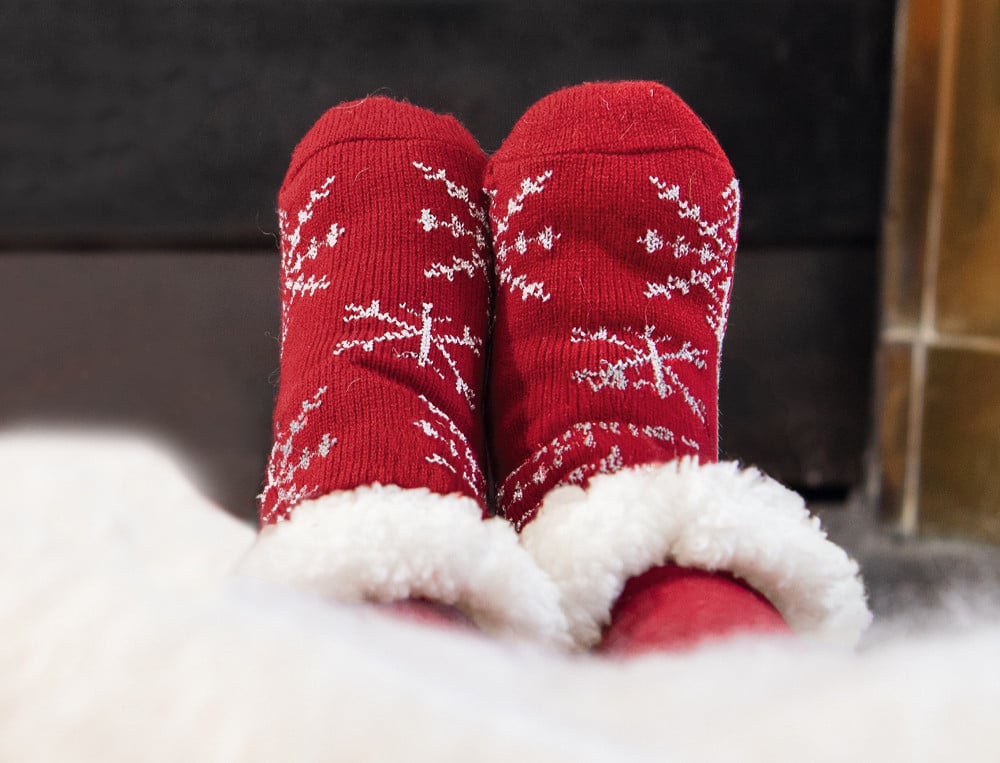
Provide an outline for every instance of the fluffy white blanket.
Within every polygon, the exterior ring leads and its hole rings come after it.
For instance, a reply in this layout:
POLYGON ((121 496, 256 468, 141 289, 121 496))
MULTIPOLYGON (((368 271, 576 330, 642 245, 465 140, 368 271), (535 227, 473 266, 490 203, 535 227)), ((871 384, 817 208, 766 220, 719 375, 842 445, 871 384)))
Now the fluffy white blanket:
POLYGON ((744 641, 707 647, 690 654, 617 662, 549 653, 527 644, 498 643, 472 634, 419 627, 362 607, 340 605, 228 574, 253 541, 254 530, 208 504, 164 450, 134 437, 73 433, 15 432, 0 439, 0 761, 518 761, 994 761, 1000 760, 1000 622, 918 633, 875 627, 858 653, 846 654, 804 642, 744 641))

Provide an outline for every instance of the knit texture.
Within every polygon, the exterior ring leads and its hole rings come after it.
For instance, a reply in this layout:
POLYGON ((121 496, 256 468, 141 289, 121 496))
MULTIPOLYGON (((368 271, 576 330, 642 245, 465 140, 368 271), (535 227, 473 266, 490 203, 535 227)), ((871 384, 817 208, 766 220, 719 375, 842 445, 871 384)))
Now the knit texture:
POLYGON ((652 82, 593 83, 563 90, 542 99, 524 114, 486 168, 485 183, 489 194, 497 289, 493 360, 491 373, 493 453, 500 511, 520 529, 533 518, 544 495, 559 485, 584 485, 594 475, 690 455, 704 463, 717 461, 717 401, 719 358, 727 319, 740 206, 739 189, 730 164, 713 136, 694 113, 671 90, 652 82))
POLYGON ((476 142, 455 119, 382 97, 373 97, 333 107, 321 117, 295 150, 278 198, 281 239, 281 375, 273 422, 273 446, 259 503, 262 525, 286 519, 296 503, 335 491, 378 483, 471 497, 485 510, 484 449, 482 392, 489 299, 487 218, 481 180, 485 156, 476 142))

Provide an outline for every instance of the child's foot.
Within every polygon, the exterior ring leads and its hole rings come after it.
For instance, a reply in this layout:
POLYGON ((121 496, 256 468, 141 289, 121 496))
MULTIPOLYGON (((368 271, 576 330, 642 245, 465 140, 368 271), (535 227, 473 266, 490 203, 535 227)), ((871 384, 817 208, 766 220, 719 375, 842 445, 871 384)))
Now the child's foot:
POLYGON ((482 410, 490 292, 488 227, 481 178, 486 158, 476 142, 455 119, 386 98, 374 97, 337 106, 324 114, 296 148, 279 196, 281 239, 281 377, 274 413, 274 441, 260 503, 261 535, 245 569, 342 599, 398 602, 396 609, 440 620, 445 606, 460 610, 485 629, 544 638, 557 638, 561 623, 554 588, 519 546, 506 523, 486 518, 482 410))
POLYGON ((855 563, 823 537, 796 496, 752 470, 717 462, 719 361, 729 308, 740 208, 739 188, 728 160, 711 133, 677 95, 655 82, 594 83, 559 91, 528 109, 485 170, 498 282, 491 380, 493 453, 501 510, 522 533, 522 542, 558 584, 577 645, 596 647, 609 623, 607 648, 675 648, 682 636, 756 628, 763 618, 778 628, 783 620, 758 594, 692 571, 683 585, 643 577, 666 563, 733 573, 769 598, 796 629, 853 642, 869 619, 855 563), (690 621, 678 631, 660 622, 669 615, 690 621))

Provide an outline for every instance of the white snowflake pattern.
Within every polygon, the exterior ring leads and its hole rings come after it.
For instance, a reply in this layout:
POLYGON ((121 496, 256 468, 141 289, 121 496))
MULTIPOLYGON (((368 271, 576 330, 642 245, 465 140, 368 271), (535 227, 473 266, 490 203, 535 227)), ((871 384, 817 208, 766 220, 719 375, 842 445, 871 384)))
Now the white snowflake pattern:
POLYGON ((503 215, 493 212, 498 205, 496 189, 487 191, 491 199, 490 219, 492 224, 496 275, 499 285, 508 289, 512 293, 519 291, 523 301, 533 297, 547 302, 551 296, 546 290, 544 282, 529 281, 525 275, 514 273, 513 255, 524 256, 532 246, 549 253, 561 235, 550 226, 545 226, 531 234, 522 229, 514 233, 511 227, 511 219, 523 211, 527 198, 544 193, 547 182, 552 178, 553 172, 549 170, 533 178, 523 178, 518 193, 506 200, 503 215))
POLYGON ((372 352, 378 344, 416 344, 416 349, 396 352, 397 357, 415 359, 419 367, 428 368, 444 381, 448 378, 442 366, 446 366, 453 378, 456 391, 464 397, 471 408, 475 408, 475 391, 462 376, 457 363, 452 355, 452 348, 464 348, 479 356, 483 342, 480 337, 473 336, 468 326, 463 326, 460 334, 445 333, 436 328, 441 324, 452 324, 452 318, 433 316, 433 303, 422 303, 420 311, 412 310, 405 302, 398 305, 399 313, 395 315, 382 309, 380 300, 374 300, 367 306, 349 304, 345 308, 344 322, 374 321, 392 327, 383 334, 363 339, 353 339, 340 341, 332 354, 336 356, 353 349, 359 348, 366 352, 372 352))
POLYGON ((685 435, 681 437, 682 444, 690 450, 697 453, 700 449, 700 444, 695 440, 685 435))
MULTIPOLYGON (((620 440, 626 437, 650 439, 669 444, 675 444, 675 435, 668 427, 649 425, 641 427, 635 424, 612 421, 578 422, 545 445, 535 451, 533 455, 513 470, 499 487, 497 497, 500 506, 508 513, 525 499, 524 491, 531 486, 545 486, 552 473, 564 467, 570 456, 581 450, 593 451, 592 459, 571 470, 547 490, 567 485, 582 485, 591 475, 618 472, 624 465, 621 448, 615 443, 601 457, 597 458, 600 446, 597 435, 601 435, 606 446, 608 436, 620 440)), ((523 525, 531 518, 526 513, 517 522, 523 525)))
POLYGON ((694 242, 680 233, 671 241, 666 240, 658 230, 650 229, 637 240, 651 254, 666 248, 677 260, 693 260, 688 277, 669 276, 666 282, 648 282, 645 296, 650 299, 661 296, 670 299, 674 293, 688 294, 694 288, 703 289, 708 296, 705 319, 715 333, 719 350, 725 333, 732 282, 732 261, 735 252, 740 213, 740 189, 735 177, 721 193, 723 204, 723 216, 716 220, 704 219, 700 206, 682 198, 679 186, 667 183, 652 175, 649 180, 657 190, 659 199, 676 204, 678 217, 682 220, 690 220, 698 226, 694 242))
POLYGON ((308 202, 295 213, 294 220, 290 220, 287 210, 279 209, 278 214, 282 254, 282 282, 286 290, 281 307, 281 337, 283 342, 287 336, 290 307, 300 297, 311 297, 318 291, 329 289, 330 283, 325 274, 306 274, 305 267, 308 262, 316 260, 321 251, 335 247, 345 231, 344 227, 334 222, 324 231, 322 236, 314 236, 304 243, 302 233, 303 227, 313 218, 315 203, 329 197, 335 176, 330 176, 317 188, 310 190, 308 202))
POLYGON ((302 401, 299 413, 289 424, 286 431, 276 433, 267 466, 264 487, 258 498, 264 510, 260 519, 265 523, 284 510, 315 494, 319 489, 317 485, 307 486, 298 483, 297 475, 300 471, 307 470, 314 459, 327 457, 338 441, 329 432, 321 434, 313 449, 307 446, 296 449, 296 438, 309 423, 309 413, 321 407, 327 387, 321 385, 311 397, 302 401))
POLYGON ((420 394, 419 398, 427 407, 430 415, 428 419, 423 419, 413 422, 425 435, 433 440, 443 449, 425 457, 427 462, 441 467, 458 476, 467 484, 474 495, 481 498, 485 492, 485 478, 476 455, 463 432, 446 413, 432 403, 424 396, 420 394))
POLYGON ((442 229, 446 230, 456 239, 469 239, 471 250, 467 257, 453 256, 449 263, 436 262, 423 271, 426 278, 443 277, 452 282, 458 273, 464 273, 472 278, 481 273, 485 279, 488 274, 487 256, 488 244, 488 220, 484 206, 471 196, 469 188, 451 181, 448 177, 445 169, 435 169, 426 164, 414 161, 413 166, 422 172, 425 180, 444 184, 448 196, 463 202, 468 212, 469 220, 463 222, 455 212, 445 216, 436 214, 428 207, 422 209, 417 222, 426 232, 442 229))
POLYGON ((609 388, 622 390, 650 388, 662 399, 676 392, 680 393, 691 410, 700 421, 705 422, 706 407, 679 378, 674 366, 679 363, 687 364, 699 369, 706 368, 705 351, 696 348, 688 340, 677 350, 665 351, 662 347, 672 341, 670 337, 655 336, 655 327, 647 325, 641 333, 630 328, 624 328, 621 336, 601 326, 595 332, 573 327, 570 341, 575 344, 596 343, 607 345, 618 349, 618 353, 626 356, 613 362, 602 357, 599 368, 576 370, 572 376, 574 381, 587 384, 596 392, 609 388))
POLYGON ((598 474, 613 474, 625 467, 620 447, 614 444, 605 456, 595 463, 582 465, 571 471, 559 482, 556 486, 573 485, 582 485, 591 476, 598 474))

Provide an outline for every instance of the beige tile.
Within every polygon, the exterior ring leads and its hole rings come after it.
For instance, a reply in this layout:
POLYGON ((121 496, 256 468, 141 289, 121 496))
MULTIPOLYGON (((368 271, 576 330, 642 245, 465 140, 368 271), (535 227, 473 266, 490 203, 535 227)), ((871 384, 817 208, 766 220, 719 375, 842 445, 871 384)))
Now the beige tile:
POLYGON ((960 3, 957 54, 953 84, 953 106, 943 210, 940 271, 937 287, 937 329, 946 332, 1000 338, 1000 96, 1000 0, 980 0, 960 3))
POLYGON ((897 55, 897 76, 895 84, 883 249, 883 274, 882 289, 883 323, 889 328, 912 327, 919 319, 932 173, 933 144, 935 139, 940 50, 941 0, 911 0, 897 55))
POLYGON ((920 498, 920 527, 923 534, 965 535, 1000 543, 1000 355, 960 350, 936 349, 929 354, 921 461, 920 498))
POLYGON ((886 520, 895 523, 901 519, 906 460, 910 387, 911 351, 909 345, 883 345, 880 350, 878 360, 878 421, 881 511, 886 520))

